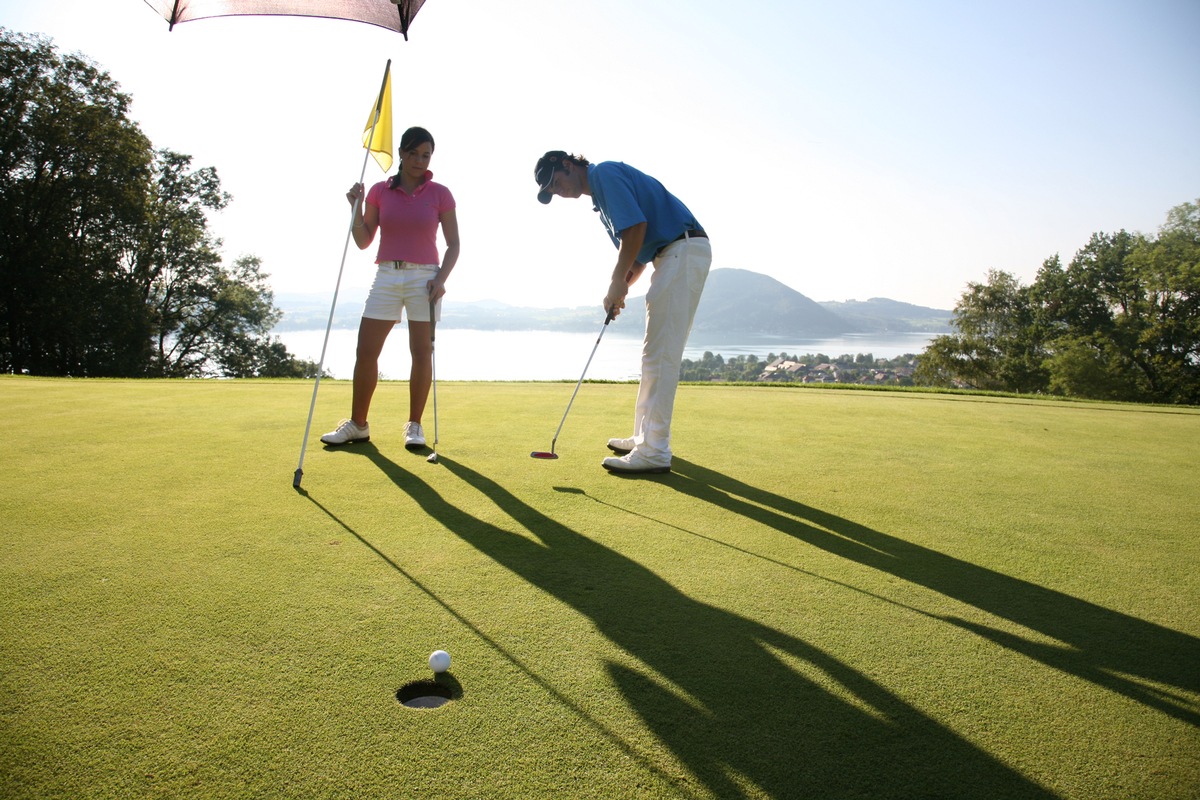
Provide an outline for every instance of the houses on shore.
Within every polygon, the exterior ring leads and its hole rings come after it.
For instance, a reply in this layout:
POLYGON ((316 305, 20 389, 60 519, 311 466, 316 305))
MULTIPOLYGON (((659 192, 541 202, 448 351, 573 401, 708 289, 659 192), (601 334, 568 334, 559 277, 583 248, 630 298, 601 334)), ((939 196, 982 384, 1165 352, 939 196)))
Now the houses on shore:
POLYGON ((764 382, 835 383, 873 385, 912 385, 912 376, 915 365, 915 356, 908 354, 895 359, 872 359, 844 357, 833 361, 826 361, 811 357, 803 359, 781 356, 766 364, 756 380, 764 382))
POLYGON ((760 382, 785 383, 886 385, 911 386, 918 356, 908 353, 891 359, 876 359, 870 354, 842 355, 835 358, 822 354, 791 356, 786 353, 770 354, 763 361, 751 355, 740 355, 727 359, 706 350, 702 358, 696 360, 684 359, 681 365, 680 380, 692 382, 760 382))

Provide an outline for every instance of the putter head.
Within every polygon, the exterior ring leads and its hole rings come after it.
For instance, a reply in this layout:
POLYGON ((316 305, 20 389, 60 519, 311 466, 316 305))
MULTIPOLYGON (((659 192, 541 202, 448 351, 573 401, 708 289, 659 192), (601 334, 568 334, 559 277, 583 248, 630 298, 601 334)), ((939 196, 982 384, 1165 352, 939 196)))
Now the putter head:
POLYGON ((558 459, 558 455, 552 452, 542 451, 533 451, 530 457, 537 459, 558 459))
POLYGON ((427 462, 436 464, 438 461, 438 456, 436 452, 427 457, 427 462))

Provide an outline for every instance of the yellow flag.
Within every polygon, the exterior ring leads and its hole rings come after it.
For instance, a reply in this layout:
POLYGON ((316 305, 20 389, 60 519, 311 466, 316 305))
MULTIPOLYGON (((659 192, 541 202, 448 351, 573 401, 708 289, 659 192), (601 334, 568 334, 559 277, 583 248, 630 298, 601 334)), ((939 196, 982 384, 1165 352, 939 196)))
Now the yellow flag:
POLYGON ((362 137, 363 146, 367 148, 385 173, 389 172, 393 163, 391 81, 389 70, 381 92, 382 103, 378 99, 372 105, 362 137), (379 117, 376 121, 376 108, 379 108, 379 117))

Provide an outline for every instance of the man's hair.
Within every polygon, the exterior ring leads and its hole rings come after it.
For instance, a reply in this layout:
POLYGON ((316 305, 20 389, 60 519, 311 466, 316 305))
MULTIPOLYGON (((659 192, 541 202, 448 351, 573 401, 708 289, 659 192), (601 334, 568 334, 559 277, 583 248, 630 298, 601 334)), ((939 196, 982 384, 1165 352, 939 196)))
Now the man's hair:
POLYGON ((535 180, 540 188, 545 186, 557 170, 561 169, 564 163, 570 162, 580 166, 587 166, 590 162, 581 155, 577 156, 563 151, 549 151, 539 159, 535 168, 535 180))

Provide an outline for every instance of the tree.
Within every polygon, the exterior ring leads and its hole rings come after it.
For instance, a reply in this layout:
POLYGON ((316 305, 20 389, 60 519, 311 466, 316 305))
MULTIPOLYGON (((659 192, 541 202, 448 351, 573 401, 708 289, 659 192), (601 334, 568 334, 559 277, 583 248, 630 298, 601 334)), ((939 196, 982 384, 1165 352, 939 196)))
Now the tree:
POLYGON ((1168 403, 1200 404, 1200 201, 1173 208, 1156 237, 1127 232, 1096 233, 1065 268, 1057 256, 1045 261, 1033 286, 1025 287, 1007 273, 990 272, 987 284, 971 284, 955 308, 956 335, 937 337, 920 357, 914 379, 924 385, 953 385, 1018 392, 1043 391, 1083 398, 1168 403))
POLYGON ((173 295, 185 299, 180 304, 162 301, 160 319, 169 320, 160 330, 159 341, 163 342, 155 361, 164 376, 283 377, 315 377, 316 364, 294 360, 277 338, 271 339, 268 333, 282 315, 273 305, 273 296, 260 269, 261 263, 257 257, 247 256, 236 261, 232 269, 203 269, 181 277, 177 272, 172 272, 172 282, 187 282, 187 292, 174 293, 165 281, 154 287, 156 296, 166 298, 173 295))
POLYGON ((1048 322, 1057 333, 1053 352, 1047 362, 1053 391, 1080 397, 1167 403, 1200 403, 1200 212, 1196 203, 1186 203, 1172 210, 1157 237, 1129 233, 1095 234, 1064 271, 1046 270, 1039 277, 1048 322))
POLYGON ((916 382, 926 385, 958 385, 970 388, 1018 392, 1037 392, 1047 388, 1047 375, 1042 364, 1045 352, 1031 290, 1007 272, 989 270, 987 283, 971 283, 955 308, 954 325, 958 333, 934 338, 919 359, 914 378, 916 382))
POLYGON ((148 331, 135 299, 116 276, 121 255, 128 251, 143 213, 151 159, 148 139, 126 118, 130 100, 105 73, 81 56, 59 57, 45 39, 0 31, 0 369, 45 374, 103 375, 134 374, 148 353, 148 331))
POLYGON ((268 332, 279 316, 257 258, 248 256, 224 267, 219 242, 208 232, 208 216, 229 204, 214 168, 192 169, 190 156, 154 148, 128 116, 129 100, 107 74, 80 55, 59 56, 45 39, 0 31, 0 279, 0 370, 58 375, 186 377, 315 374, 315 364, 295 361, 268 332))
POLYGON ((1050 375, 1049 387, 1054 393, 1094 399, 1136 400, 1139 393, 1132 371, 1130 315, 1138 311, 1138 277, 1128 269, 1127 258, 1139 244, 1139 237, 1122 231, 1116 234, 1095 234, 1064 270, 1058 260, 1047 262, 1039 273, 1037 294, 1042 305, 1044 325, 1054 333, 1052 350, 1047 355, 1046 365, 1050 375))
POLYGON ((190 171, 191 158, 171 151, 159 151, 155 164, 155 176, 137 250, 130 254, 129 277, 145 301, 151 318, 153 346, 148 372, 165 377, 184 377, 211 374, 216 362, 214 345, 219 340, 217 316, 226 309, 217 299, 226 288, 218 242, 207 231, 207 211, 224 209, 231 198, 220 190, 219 180, 213 168, 190 171))
POLYGON ((1144 241, 1129 257, 1131 268, 1141 275, 1144 309, 1140 316, 1137 342, 1144 352, 1137 362, 1145 383, 1160 402, 1200 404, 1200 200, 1173 208, 1156 239, 1144 241))

